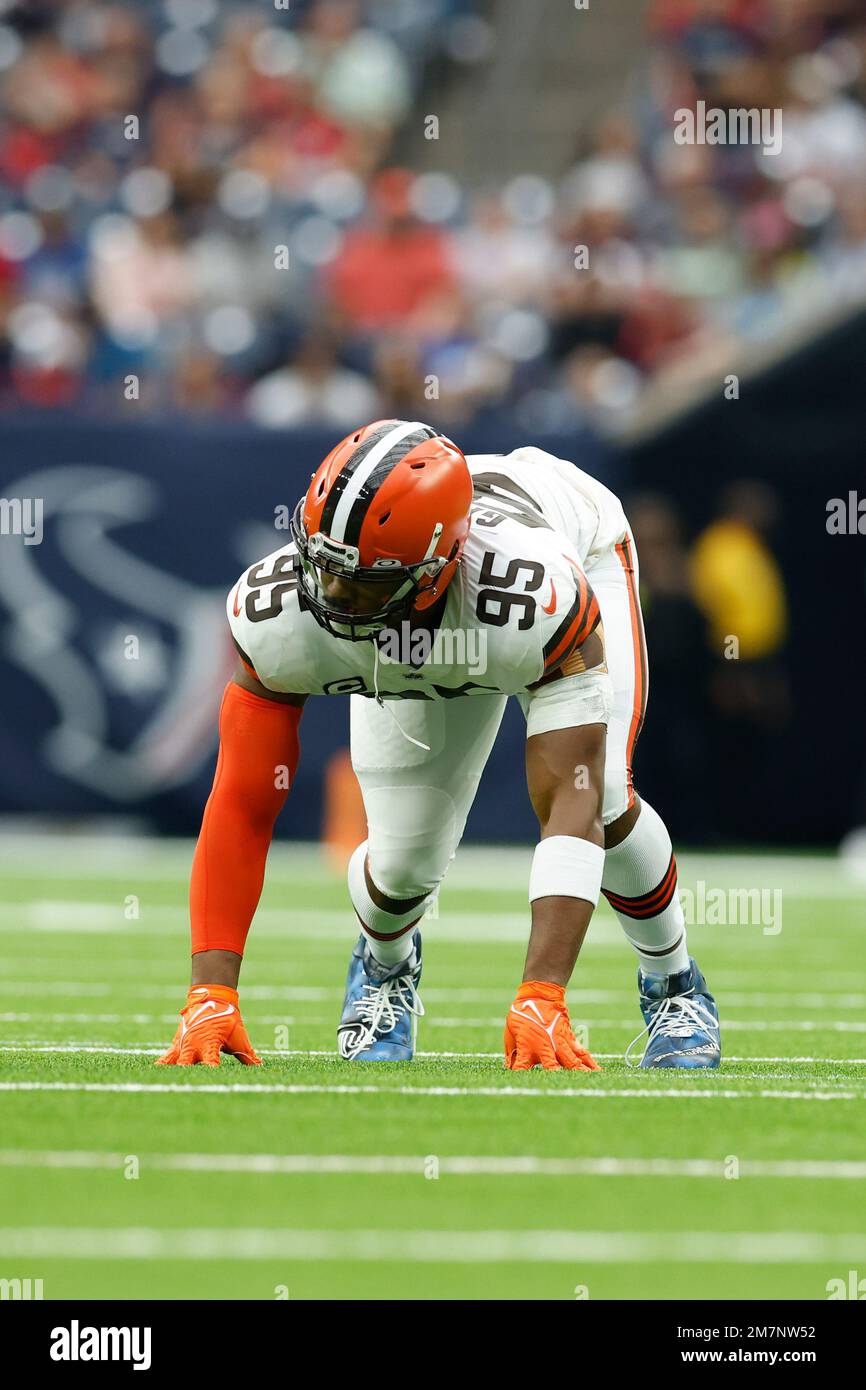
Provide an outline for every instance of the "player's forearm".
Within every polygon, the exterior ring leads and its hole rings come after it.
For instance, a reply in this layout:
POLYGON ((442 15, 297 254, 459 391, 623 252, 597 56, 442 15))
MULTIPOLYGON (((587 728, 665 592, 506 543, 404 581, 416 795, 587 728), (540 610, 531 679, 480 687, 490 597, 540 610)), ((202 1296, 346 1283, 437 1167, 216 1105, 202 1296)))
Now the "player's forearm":
POLYGON ((566 985, 570 979, 600 891, 604 857, 604 836, 601 809, 604 774, 604 726, 589 725, 551 731, 531 737, 527 743, 527 767, 530 792, 539 821, 541 838, 534 855, 530 883, 532 926, 523 979, 566 985))
POLYGON ((298 725, 300 709, 264 700, 232 683, 226 689, 220 713, 220 751, 214 783, 205 812, 193 863, 190 892, 190 905, 194 982, 235 983, 249 928, 261 894, 267 856, 277 815, 283 806, 299 757, 298 725), (204 980, 201 971, 211 965, 227 978, 204 980))
POLYGON ((573 797, 570 802, 564 797, 554 804, 554 812, 542 828, 542 839, 534 859, 531 891, 532 901, 532 923, 523 980, 550 980, 563 986, 569 982, 598 898, 603 860, 603 830, 600 817, 586 802, 590 799, 573 797))
POLYGON ((192 987, 205 985, 210 987, 218 985, 237 989, 243 957, 236 952, 214 949, 198 952, 192 956, 190 983, 192 987))
POLYGON ((569 982, 593 912, 593 904, 574 897, 557 895, 539 899, 532 903, 532 924, 523 977, 523 981, 534 980, 548 981, 565 986, 569 982))

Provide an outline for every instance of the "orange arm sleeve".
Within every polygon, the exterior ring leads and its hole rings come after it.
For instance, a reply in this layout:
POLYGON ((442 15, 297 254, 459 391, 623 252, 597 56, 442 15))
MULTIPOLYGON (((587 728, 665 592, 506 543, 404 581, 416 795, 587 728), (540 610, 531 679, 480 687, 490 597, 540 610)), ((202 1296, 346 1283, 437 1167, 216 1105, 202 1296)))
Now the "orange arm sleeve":
POLYGON ((214 782, 205 810, 193 862, 190 890, 192 954, 216 948, 243 954, 246 937, 261 893, 266 859, 276 818, 283 806, 298 763, 300 707, 269 701, 249 692, 232 682, 227 685, 220 708, 220 747, 214 782))

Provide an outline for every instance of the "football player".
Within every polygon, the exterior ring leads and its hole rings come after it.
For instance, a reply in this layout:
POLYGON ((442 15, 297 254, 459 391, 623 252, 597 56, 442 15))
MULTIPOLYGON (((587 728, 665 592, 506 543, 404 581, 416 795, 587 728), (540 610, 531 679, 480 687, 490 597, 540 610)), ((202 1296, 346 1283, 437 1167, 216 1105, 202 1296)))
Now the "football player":
POLYGON ((351 696, 351 758, 363 793, 369 835, 349 860, 347 888, 362 931, 351 957, 338 1039, 340 1055, 354 1061, 411 1060, 420 1013, 421 918, 433 903, 458 844, 509 695, 516 695, 525 716, 527 789, 541 828, 528 882, 532 922, 524 975, 506 1019, 504 1041, 507 1067, 594 1070, 596 1062, 575 1040, 564 994, 600 893, 605 894, 637 955, 644 1067, 714 1068, 720 1061, 718 1014, 702 974, 688 953, 671 839, 658 813, 633 790, 632 760, 646 705, 647 667, 634 542, 621 504, 608 489, 573 465, 530 446, 502 455, 465 457, 452 442, 424 423, 386 420, 367 425, 342 441, 320 465, 293 516, 291 541, 249 569, 232 588, 226 606, 239 664, 221 702, 219 759, 194 858, 191 883, 192 983, 176 1037, 160 1062, 218 1064, 221 1051, 258 1064, 239 1012, 237 986, 246 937, 260 894, 272 830, 298 761, 301 711, 308 696, 351 696))

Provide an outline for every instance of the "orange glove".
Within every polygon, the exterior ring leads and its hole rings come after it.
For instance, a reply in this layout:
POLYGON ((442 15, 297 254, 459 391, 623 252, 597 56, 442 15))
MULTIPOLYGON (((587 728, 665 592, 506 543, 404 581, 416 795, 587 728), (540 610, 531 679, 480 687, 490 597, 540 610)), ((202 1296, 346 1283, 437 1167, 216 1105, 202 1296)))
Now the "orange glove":
POLYGON ((219 1066, 221 1052, 230 1053, 245 1065, 262 1065, 261 1060, 254 1051, 239 1012, 237 989, 220 985, 200 985, 189 988, 186 1004, 180 1015, 181 1021, 171 1045, 167 1052, 157 1060, 157 1065, 190 1065, 200 1063, 210 1066, 219 1066))
POLYGON ((542 981, 526 981, 520 987, 507 1016, 504 1033, 505 1064, 508 1069, 517 1070, 530 1069, 537 1065, 551 1070, 564 1068, 591 1071, 600 1069, 588 1051, 578 1046, 574 1036, 567 1009, 564 986, 542 981))

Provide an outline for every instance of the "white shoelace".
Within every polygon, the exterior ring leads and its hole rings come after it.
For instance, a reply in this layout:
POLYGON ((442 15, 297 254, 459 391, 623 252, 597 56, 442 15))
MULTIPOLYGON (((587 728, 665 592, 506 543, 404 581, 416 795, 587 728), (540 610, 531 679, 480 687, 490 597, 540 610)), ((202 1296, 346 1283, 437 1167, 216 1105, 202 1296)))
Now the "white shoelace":
POLYGON ((406 1012, 413 1016, 413 1038, 418 1019, 424 1015, 425 1009, 412 979, 409 975, 386 980, 379 985, 369 984, 364 986, 364 996, 356 1002, 355 1009, 364 1026, 358 1038, 347 1050, 347 1056, 351 1058, 368 1048, 376 1039, 376 1033, 385 1034, 391 1032, 406 1012))
POLYGON ((378 685, 379 655, 378 643, 373 639, 373 646, 374 659, 373 674, 374 694, 376 702, 380 708, 386 708, 398 730, 407 741, 427 752, 431 751, 430 746, 409 734, 402 726, 392 706, 394 701, 390 700, 386 702, 380 694, 378 685))
POLYGON ((686 1037, 698 1030, 718 1033, 718 1023, 705 1005, 699 999, 678 995, 664 999, 647 1024, 628 1046, 625 1055, 626 1065, 639 1067, 639 1063, 631 1059, 632 1049, 647 1035, 647 1047, 658 1036, 670 1038, 686 1037))

